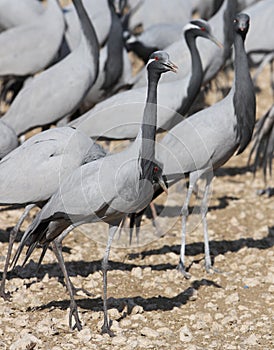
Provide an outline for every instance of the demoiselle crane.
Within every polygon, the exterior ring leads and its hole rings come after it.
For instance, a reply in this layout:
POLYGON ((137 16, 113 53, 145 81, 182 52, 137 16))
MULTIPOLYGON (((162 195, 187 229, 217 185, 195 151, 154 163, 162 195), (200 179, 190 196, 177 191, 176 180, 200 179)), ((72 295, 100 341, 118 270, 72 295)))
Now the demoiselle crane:
POLYGON ((190 277, 186 271, 184 259, 185 253, 186 225, 189 203, 194 186, 199 178, 205 178, 206 182, 205 189, 201 205, 201 213, 204 230, 205 252, 205 267, 207 271, 212 269, 209 246, 206 216, 207 212, 207 199, 211 183, 215 170, 227 162, 235 153, 239 154, 243 152, 251 139, 255 123, 256 103, 254 89, 249 71, 247 56, 244 47, 245 38, 249 28, 249 17, 246 13, 236 14, 233 24, 235 57, 234 64, 235 73, 232 87, 228 95, 222 100, 214 105, 191 116, 175 126, 156 146, 156 157, 163 166, 163 173, 166 177, 169 185, 183 177, 189 175, 189 185, 184 205, 182 209, 182 238, 179 268, 185 276, 190 277))
MULTIPOLYGON (((10 233, 9 245, 0 288, 0 294, 4 299, 8 299, 10 295, 5 292, 5 282, 13 244, 21 225, 29 212, 35 205, 41 208, 58 188, 61 181, 67 177, 71 172, 81 165, 106 155, 102 149, 83 133, 70 127, 61 127, 59 128, 53 128, 35 135, 30 138, 0 161, 0 205, 17 205, 26 206, 24 213, 17 224, 10 233)), ((4 123, 0 119, 0 124, 4 123)))
MULTIPOLYGON (((136 137, 141 119, 141 112, 145 98, 146 88, 142 88, 125 91, 111 97, 99 103, 92 109, 73 121, 69 124, 87 133, 90 137, 94 137, 114 139, 128 139, 136 137)), ((185 26, 184 34, 191 54, 191 61, 192 71, 184 79, 180 79, 174 82, 159 84, 159 99, 161 103, 159 110, 157 122, 157 129, 169 129, 183 118, 199 92, 203 78, 203 72, 200 57, 195 42, 197 37, 208 39, 215 44, 220 45, 211 32, 211 28, 206 21, 198 19, 192 21, 185 26), (182 116, 175 113, 180 112, 182 116)))
POLYGON ((99 57, 99 47, 97 38, 92 24, 84 8, 81 0, 72 0, 80 19, 83 33, 79 46, 62 60, 37 76, 24 88, 18 94, 8 110, 2 118, 7 124, 13 128, 18 136, 35 127, 48 125, 75 111, 82 101, 89 89, 94 83, 98 75, 99 57))
MULTIPOLYGON (((167 53, 160 51, 152 54, 151 58, 147 67, 148 71, 148 87, 146 104, 143 115, 143 120, 137 138, 128 148, 121 152, 113 154, 82 166, 68 177, 36 217, 25 233, 14 259, 15 265, 28 238, 31 242, 24 263, 26 262, 37 245, 42 244, 46 246, 72 224, 76 226, 85 223, 104 221, 109 225, 109 236, 102 264, 103 276, 103 289, 104 323, 101 331, 110 333, 107 311, 107 269, 110 247, 116 231, 125 216, 132 212, 137 212, 148 205, 153 194, 153 181, 157 182, 166 190, 159 166, 154 160, 157 117, 157 85, 162 73, 170 71, 176 71, 177 67, 170 61, 167 53)), ((77 328, 81 328, 75 301, 71 299, 70 325, 72 316, 74 316, 77 328)))

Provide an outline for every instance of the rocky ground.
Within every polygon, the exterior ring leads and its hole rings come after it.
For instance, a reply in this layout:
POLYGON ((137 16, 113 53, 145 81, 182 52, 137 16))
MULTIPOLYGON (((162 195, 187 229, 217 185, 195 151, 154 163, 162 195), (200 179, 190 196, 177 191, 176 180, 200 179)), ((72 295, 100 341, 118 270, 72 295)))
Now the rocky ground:
MULTIPOLYGON (((211 250, 214 265, 221 273, 207 274, 204 269, 203 236, 198 210, 199 198, 192 202, 192 214, 188 224, 186 262, 192 277, 187 281, 176 268, 179 259, 180 243, 180 219, 177 215, 184 194, 182 184, 171 190, 168 199, 164 196, 157 201, 158 221, 165 235, 159 238, 149 219, 144 220, 138 246, 134 236, 134 243, 129 248, 127 232, 121 233, 121 237, 114 242, 110 257, 109 286, 109 312, 115 337, 99 334, 102 323, 102 275, 100 266, 107 234, 106 225, 98 224, 76 229, 64 242, 64 255, 73 283, 90 291, 93 295, 88 297, 82 292, 76 297, 83 328, 81 332, 70 330, 68 326, 69 298, 63 283, 61 272, 51 251, 47 253, 40 271, 36 275, 36 266, 41 250, 37 249, 26 267, 19 271, 20 278, 10 274, 6 287, 12 294, 12 302, 0 300, 0 349, 20 350, 45 349, 57 350, 68 349, 184 349, 192 350, 217 349, 237 350, 257 349, 270 350, 274 348, 273 332, 274 280, 274 229, 273 214, 274 204, 273 197, 259 196, 255 192, 265 186, 260 172, 255 179, 246 164, 248 155, 247 150, 243 155, 233 158, 218 172, 213 184, 209 207, 208 222, 211 250)), ((23 210, 0 210, 0 270, 3 269, 7 246, 9 228, 15 224, 23 210)), ((259 81, 261 91, 257 96, 259 117, 268 109, 272 101, 269 85, 269 70, 267 67, 259 81)), ((23 227, 24 230, 35 214, 34 210, 23 227)), ((216 94, 211 94, 209 102, 215 102, 216 94)))

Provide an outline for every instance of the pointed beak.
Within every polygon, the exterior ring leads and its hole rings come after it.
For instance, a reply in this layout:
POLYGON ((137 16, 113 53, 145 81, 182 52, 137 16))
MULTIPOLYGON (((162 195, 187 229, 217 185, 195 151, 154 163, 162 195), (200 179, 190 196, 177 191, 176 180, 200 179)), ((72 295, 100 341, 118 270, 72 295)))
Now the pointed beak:
POLYGON ((160 185, 164 192, 168 195, 168 189, 165 181, 162 175, 158 180, 159 185, 160 185))
POLYGON ((214 43, 220 48, 223 49, 224 47, 222 43, 215 37, 213 35, 209 34, 208 37, 209 41, 210 40, 214 43))
POLYGON ((175 73, 177 73, 178 67, 178 66, 169 60, 165 65, 169 68, 169 70, 175 73))

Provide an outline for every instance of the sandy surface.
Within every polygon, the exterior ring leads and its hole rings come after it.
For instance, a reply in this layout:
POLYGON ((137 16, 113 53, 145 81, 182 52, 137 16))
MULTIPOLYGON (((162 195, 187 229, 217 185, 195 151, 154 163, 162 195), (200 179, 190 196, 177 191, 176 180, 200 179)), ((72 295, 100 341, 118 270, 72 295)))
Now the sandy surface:
MULTIPOLYGON (((140 236, 140 246, 136 245, 135 238, 132 247, 128 247, 128 237, 124 233, 114 244, 110 257, 109 288, 109 300, 110 316, 115 337, 99 334, 102 323, 102 278, 100 265, 107 233, 107 225, 99 224, 75 230, 64 242, 64 255, 73 283, 90 291, 93 295, 89 298, 81 292, 76 297, 83 326, 82 332, 71 331, 68 326, 69 298, 63 283, 62 275, 52 252, 48 252, 37 276, 35 269, 41 250, 37 248, 30 262, 23 270, 19 270, 20 278, 10 273, 6 288, 12 292, 12 302, 0 301, 0 349, 52 349, 186 349, 190 350, 207 349, 258 349, 269 350, 274 348, 273 333, 274 279, 274 229, 273 214, 274 204, 273 197, 257 196, 256 191, 265 186, 260 172, 255 180, 246 165, 248 150, 242 155, 233 158, 218 172, 213 184, 208 216, 210 243, 214 264, 222 273, 207 274, 204 269, 203 236, 198 210, 199 199, 191 201, 193 214, 189 220, 186 255, 186 263, 192 276, 190 280, 186 280, 176 269, 179 260, 180 242, 180 219, 176 214, 182 202, 181 187, 171 193, 168 201, 164 196, 158 200, 159 222, 165 234, 163 238, 158 237, 149 220, 145 218, 140 236), (161 212, 163 203, 168 210, 161 212)), ((6 252, 9 228, 16 223, 22 210, 0 210, 0 269, 2 271, 6 252)), ((261 91, 258 95, 258 118, 266 111, 272 102, 269 86, 269 67, 259 79, 261 91)), ((208 103, 216 102, 216 94, 209 94, 208 103)), ((34 210, 23 227, 24 230, 35 214, 34 210)))

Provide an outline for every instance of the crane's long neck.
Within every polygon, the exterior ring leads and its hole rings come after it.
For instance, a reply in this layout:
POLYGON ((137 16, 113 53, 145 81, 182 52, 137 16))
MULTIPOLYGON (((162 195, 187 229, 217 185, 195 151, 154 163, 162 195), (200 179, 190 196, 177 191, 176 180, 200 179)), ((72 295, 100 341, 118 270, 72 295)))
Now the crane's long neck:
POLYGON ((250 76, 247 56, 244 47, 244 39, 239 33, 235 33, 234 39, 235 57, 235 69, 234 84, 235 90, 234 94, 233 99, 234 108, 237 120, 237 124, 236 128, 237 134, 237 139, 239 143, 238 155, 243 152, 246 147, 251 139, 255 123, 256 103, 255 98, 255 94, 253 84, 250 76))
POLYGON ((224 46, 223 53, 223 57, 225 60, 229 58, 231 56, 233 40, 233 33, 234 35, 233 26, 233 20, 237 11, 237 1, 235 0, 234 1, 226 0, 224 3, 225 9, 223 13, 223 35, 224 39, 223 42, 224 46))
POLYGON ((185 38, 191 54, 191 75, 188 86, 187 90, 187 94, 184 98, 181 107, 177 112, 184 116, 188 111, 195 99, 200 89, 203 79, 203 69, 201 60, 199 52, 196 45, 196 39, 190 29, 185 34, 185 38))
POLYGON ((121 20, 116 12, 113 4, 113 0, 109 0, 108 2, 111 15, 111 26, 107 42, 107 59, 104 66, 105 74, 105 79, 101 89, 105 90, 109 90, 118 82, 121 77, 123 70, 123 46, 124 48, 123 39, 123 30, 121 20))
POLYGON ((97 36, 95 30, 87 13, 83 5, 82 0, 72 0, 73 3, 75 7, 80 21, 82 30, 90 51, 93 58, 95 70, 95 75, 94 79, 95 81, 97 77, 99 72, 99 44, 97 36))
POLYGON ((151 161, 154 161, 155 155, 155 142, 157 122, 157 88, 160 77, 160 75, 152 71, 148 71, 148 83, 147 98, 143 116, 142 126, 141 127, 141 146, 140 153, 142 173, 141 178, 150 178, 152 173, 151 161))

